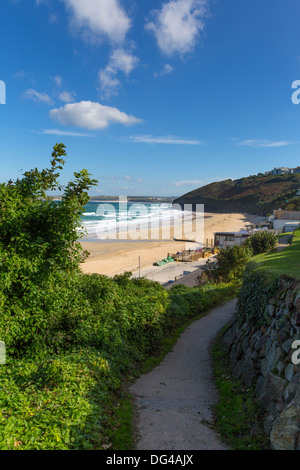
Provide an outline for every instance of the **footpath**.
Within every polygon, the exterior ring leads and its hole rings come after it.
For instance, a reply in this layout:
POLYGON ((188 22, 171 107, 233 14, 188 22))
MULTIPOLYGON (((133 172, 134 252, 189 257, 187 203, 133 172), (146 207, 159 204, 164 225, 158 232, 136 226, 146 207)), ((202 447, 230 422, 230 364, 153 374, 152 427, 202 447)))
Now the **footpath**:
POLYGON ((149 373, 141 377, 131 386, 130 393, 133 395, 136 409, 136 450, 228 450, 227 446, 222 442, 214 429, 212 407, 216 404, 218 397, 213 380, 212 355, 212 347, 218 333, 232 318, 236 307, 236 299, 224 305, 213 310, 206 316, 194 322, 186 329, 178 340, 173 349, 156 368, 149 373))

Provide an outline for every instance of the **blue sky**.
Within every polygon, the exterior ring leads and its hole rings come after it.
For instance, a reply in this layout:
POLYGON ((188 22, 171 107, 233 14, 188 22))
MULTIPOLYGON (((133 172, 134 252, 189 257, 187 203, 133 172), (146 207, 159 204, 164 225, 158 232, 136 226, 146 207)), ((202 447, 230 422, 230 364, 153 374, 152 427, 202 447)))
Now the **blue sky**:
POLYGON ((180 195, 210 182, 230 178, 235 179, 281 166, 294 167, 300 165, 300 107, 292 102, 292 93, 297 98, 300 81, 299 0, 293 0, 164 0, 1 0, 0 33, 1 47, 0 78, 6 85, 6 105, 0 105, 0 140, 1 180, 16 179, 27 169, 47 167, 53 146, 57 141, 67 145, 68 159, 61 181, 66 184, 75 171, 86 168, 100 183, 90 194, 125 195, 180 195))

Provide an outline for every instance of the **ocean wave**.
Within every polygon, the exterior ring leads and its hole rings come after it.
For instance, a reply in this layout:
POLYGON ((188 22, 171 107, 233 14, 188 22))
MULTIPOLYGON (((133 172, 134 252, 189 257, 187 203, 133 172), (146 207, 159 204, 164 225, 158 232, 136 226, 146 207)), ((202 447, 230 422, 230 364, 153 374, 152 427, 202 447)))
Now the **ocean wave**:
POLYGON ((82 225, 89 235, 97 235, 97 237, 101 238, 117 232, 123 232, 137 229, 140 230, 147 230, 149 227, 154 229, 159 227, 162 223, 168 225, 168 223, 177 225, 178 223, 181 224, 183 217, 189 217, 190 214, 183 211, 176 210, 168 210, 157 212, 153 212, 146 215, 142 215, 139 217, 130 217, 127 213, 127 217, 121 217, 101 218, 101 220, 96 219, 83 221, 82 225))

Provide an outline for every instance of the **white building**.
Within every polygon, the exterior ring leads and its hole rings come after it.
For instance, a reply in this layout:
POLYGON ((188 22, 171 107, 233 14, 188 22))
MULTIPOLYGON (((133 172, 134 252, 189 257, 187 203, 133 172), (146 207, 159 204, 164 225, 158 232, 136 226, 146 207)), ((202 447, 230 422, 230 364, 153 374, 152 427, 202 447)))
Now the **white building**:
POLYGON ((273 229, 282 232, 293 231, 294 229, 299 227, 300 223, 300 211, 292 211, 276 210, 274 211, 273 212, 273 216, 270 217, 273 223, 273 229))
POLYGON ((292 173, 292 169, 285 167, 276 167, 278 168, 274 168, 271 173, 272 174, 274 175, 279 174, 279 175, 292 173))

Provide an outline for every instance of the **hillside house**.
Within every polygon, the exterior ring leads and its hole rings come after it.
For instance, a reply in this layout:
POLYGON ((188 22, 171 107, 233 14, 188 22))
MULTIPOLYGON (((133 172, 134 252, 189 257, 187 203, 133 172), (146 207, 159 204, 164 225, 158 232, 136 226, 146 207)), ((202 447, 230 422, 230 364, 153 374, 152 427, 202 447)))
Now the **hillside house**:
POLYGON ((286 167, 277 167, 279 168, 274 168, 271 173, 271 174, 276 175, 288 174, 291 173, 291 169, 290 169, 286 167))
POLYGON ((270 221, 272 221, 273 225, 273 229, 282 232, 292 231, 300 225, 300 211, 273 210, 273 216, 269 217, 270 221))
POLYGON ((281 167, 275 167, 273 170, 265 172, 265 175, 275 175, 294 174, 299 174, 300 172, 300 168, 299 166, 295 168, 281 167))

